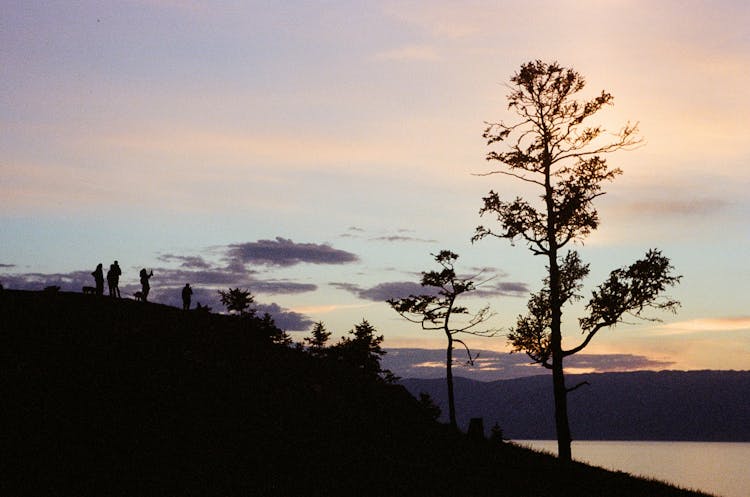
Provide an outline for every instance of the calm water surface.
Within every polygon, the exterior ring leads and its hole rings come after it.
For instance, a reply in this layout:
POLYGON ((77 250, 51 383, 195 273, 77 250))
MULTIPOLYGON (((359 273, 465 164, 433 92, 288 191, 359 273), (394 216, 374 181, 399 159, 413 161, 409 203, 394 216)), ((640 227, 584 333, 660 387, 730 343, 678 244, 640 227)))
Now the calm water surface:
MULTIPOLYGON (((572 444, 573 459, 609 469, 624 471, 631 474, 654 478, 671 483, 684 488, 692 488, 723 497, 750 497, 750 443, 677 442, 605 441, 577 441, 572 444)), ((557 441, 527 440, 520 440, 515 443, 557 454, 557 441)))

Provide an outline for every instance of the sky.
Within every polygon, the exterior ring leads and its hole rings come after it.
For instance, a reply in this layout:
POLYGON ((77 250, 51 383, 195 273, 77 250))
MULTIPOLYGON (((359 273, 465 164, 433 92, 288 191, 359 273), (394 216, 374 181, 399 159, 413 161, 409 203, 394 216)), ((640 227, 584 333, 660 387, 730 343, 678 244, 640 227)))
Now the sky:
MULTIPOLYGON (((475 227, 493 220, 478 217, 483 195, 493 189, 506 199, 533 193, 508 176, 478 176, 498 167, 484 160, 490 149, 481 137, 486 123, 510 119, 506 98, 509 80, 523 62, 538 59, 577 69, 587 80, 582 98, 608 90, 615 102, 592 119, 614 133, 628 121, 638 122, 644 146, 608 156, 609 164, 625 171, 597 202, 602 226, 577 249, 592 269, 583 291, 586 295, 614 269, 630 264, 652 247, 669 256, 682 283, 668 293, 683 303, 677 314, 651 313, 662 322, 633 320, 600 333, 569 367, 574 372, 645 369, 750 369, 750 214, 749 121, 750 5, 743 1, 348 1, 290 2, 161 0, 67 1, 0 0, 0 282, 5 288, 38 289, 54 284, 72 292, 92 283, 95 264, 118 260, 123 270, 121 288, 127 297, 139 289, 138 270, 153 269, 151 300, 178 305, 180 287, 189 282, 197 300, 221 311, 216 289, 250 288, 262 312, 269 312, 298 342, 318 320, 338 337, 366 318, 384 336, 391 363, 427 377, 438 371, 444 339, 402 319, 383 301, 419 291, 420 272, 437 268, 431 255, 444 248, 458 253, 457 271, 487 283, 463 302, 472 310, 491 305, 495 338, 466 337, 468 345, 483 352, 483 363, 463 375, 492 379, 544 372, 521 354, 510 355, 503 334, 525 310, 528 293, 540 289, 545 263, 522 245, 492 238, 471 244, 475 227)), ((564 313, 565 346, 576 346, 582 338, 576 326, 582 305, 564 313)))

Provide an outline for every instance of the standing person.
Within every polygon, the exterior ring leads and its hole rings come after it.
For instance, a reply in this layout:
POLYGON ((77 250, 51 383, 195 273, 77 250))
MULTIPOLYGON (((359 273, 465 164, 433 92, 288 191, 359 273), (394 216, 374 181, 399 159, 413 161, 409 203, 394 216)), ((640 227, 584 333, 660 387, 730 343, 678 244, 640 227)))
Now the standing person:
POLYGON ((193 292, 191 286, 187 282, 185 286, 182 290, 183 310, 189 310, 191 302, 191 297, 193 292))
POLYGON ((102 263, 99 263, 96 268, 94 272, 91 273, 95 279, 96 295, 101 297, 103 294, 104 284, 104 280, 103 267, 102 263))
POLYGON ((148 294, 150 290, 149 280, 153 275, 153 269, 149 274, 144 267, 140 272, 140 280, 142 287, 142 298, 143 302, 147 301, 148 294))
POLYGON ((121 298, 119 286, 119 278, 122 273, 119 264, 116 259, 113 264, 114 272, 113 280, 114 282, 114 287, 115 293, 117 298, 121 298))
POLYGON ((114 268, 114 264, 111 264, 106 275, 106 279, 108 284, 109 290, 109 297, 117 297, 117 282, 115 281, 116 273, 114 268))

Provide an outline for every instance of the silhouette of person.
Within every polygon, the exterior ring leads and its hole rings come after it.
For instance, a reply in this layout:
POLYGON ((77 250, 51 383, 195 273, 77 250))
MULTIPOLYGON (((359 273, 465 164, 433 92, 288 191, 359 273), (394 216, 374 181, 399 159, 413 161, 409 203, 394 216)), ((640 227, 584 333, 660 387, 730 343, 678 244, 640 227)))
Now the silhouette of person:
POLYGON ((121 298, 119 286, 119 278, 122 274, 121 269, 117 260, 115 260, 113 264, 114 272, 113 280, 115 293, 117 298, 121 298))
POLYGON ((146 302, 150 288, 149 281, 150 277, 153 276, 153 269, 149 274, 144 267, 140 272, 140 280, 142 287, 142 298, 143 302, 146 302))
POLYGON ((104 289, 104 280, 103 267, 102 263, 99 263, 96 268, 94 272, 91 273, 95 280, 96 292, 96 296, 102 296, 104 289))
POLYGON ((117 297, 117 284, 115 280, 116 276, 116 272, 114 268, 114 264, 111 264, 107 272, 106 277, 109 289, 109 297, 117 297))
POLYGON ((182 290, 183 310, 189 310, 191 302, 191 297, 193 293, 192 289, 187 282, 185 286, 182 290))

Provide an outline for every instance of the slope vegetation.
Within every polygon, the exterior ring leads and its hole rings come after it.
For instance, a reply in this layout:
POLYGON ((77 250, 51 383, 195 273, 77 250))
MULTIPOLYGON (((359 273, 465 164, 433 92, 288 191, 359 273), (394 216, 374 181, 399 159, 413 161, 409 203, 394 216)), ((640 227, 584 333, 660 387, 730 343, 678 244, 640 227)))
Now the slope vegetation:
POLYGON ((363 495, 634 496, 639 495, 684 497, 699 494, 578 464, 560 466, 554 458, 509 445, 470 439, 432 421, 405 389, 311 357, 302 350, 271 344, 267 323, 207 313, 187 312, 161 305, 64 293, 4 291, 0 295, 0 357, 4 422, 2 432, 0 495, 363 495))

